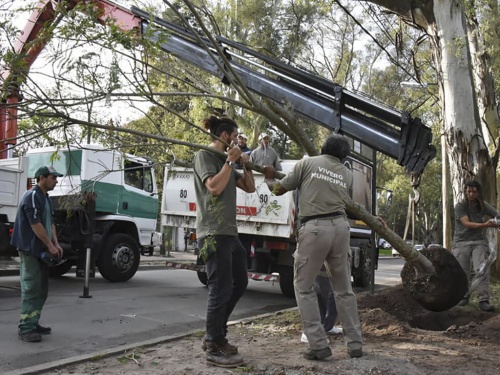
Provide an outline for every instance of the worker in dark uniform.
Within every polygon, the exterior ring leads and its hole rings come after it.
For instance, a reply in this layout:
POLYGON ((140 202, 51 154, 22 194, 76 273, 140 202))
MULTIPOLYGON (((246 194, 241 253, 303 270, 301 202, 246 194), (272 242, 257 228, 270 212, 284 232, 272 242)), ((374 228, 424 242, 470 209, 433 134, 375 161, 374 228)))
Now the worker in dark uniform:
POLYGON ((207 364, 226 368, 242 366, 244 362, 238 352, 238 348, 227 341, 228 320, 237 303, 245 291, 248 283, 247 268, 247 254, 238 236, 238 228, 236 218, 236 206, 237 188, 249 193, 255 192, 255 185, 252 171, 244 168, 242 174, 234 169, 234 163, 239 160, 244 167, 250 158, 236 146, 238 130, 236 123, 228 118, 211 116, 203 121, 204 128, 210 131, 212 141, 210 147, 220 152, 226 152, 227 156, 226 162, 214 153, 207 150, 199 150, 194 157, 194 179, 197 208, 196 230, 199 241, 200 257, 205 258, 208 289, 206 323, 206 334, 202 342, 202 349, 206 351, 207 364))
POLYGON ((63 177, 51 166, 42 166, 35 173, 37 184, 23 195, 18 208, 11 243, 19 251, 20 263, 21 303, 20 319, 18 330, 19 339, 29 342, 41 342, 41 334, 51 334, 51 327, 42 327, 39 323, 42 310, 48 295, 48 265, 44 260, 46 253, 55 258, 62 258, 63 250, 58 242, 55 226, 53 222, 53 208, 48 192, 54 189, 57 183, 57 177, 63 177))

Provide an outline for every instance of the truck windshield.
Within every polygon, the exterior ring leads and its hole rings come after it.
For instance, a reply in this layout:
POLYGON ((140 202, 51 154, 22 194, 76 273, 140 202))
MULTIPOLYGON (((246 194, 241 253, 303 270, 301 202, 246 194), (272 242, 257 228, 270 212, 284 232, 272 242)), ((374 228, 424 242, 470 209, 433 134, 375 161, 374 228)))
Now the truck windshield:
POLYGON ((147 192, 153 192, 153 185, 152 172, 150 167, 146 167, 142 164, 129 161, 125 161, 125 167, 124 176, 125 184, 143 190, 147 192))
POLYGON ((81 174, 82 154, 82 150, 57 150, 59 151, 44 152, 28 154, 29 162, 29 172, 28 176, 34 176, 36 171, 40 166, 47 165, 51 165, 59 172, 67 176, 78 176, 81 174))

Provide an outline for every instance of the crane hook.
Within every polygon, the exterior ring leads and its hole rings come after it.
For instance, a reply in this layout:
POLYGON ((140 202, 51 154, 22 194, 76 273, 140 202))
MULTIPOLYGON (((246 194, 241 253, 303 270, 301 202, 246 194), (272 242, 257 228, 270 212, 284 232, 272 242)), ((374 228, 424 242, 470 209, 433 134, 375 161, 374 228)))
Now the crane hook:
POLYGON ((420 199, 420 193, 418 190, 421 180, 421 172, 416 172, 418 173, 412 173, 411 176, 411 183, 413 190, 414 195, 413 200, 415 205, 417 205, 420 199))

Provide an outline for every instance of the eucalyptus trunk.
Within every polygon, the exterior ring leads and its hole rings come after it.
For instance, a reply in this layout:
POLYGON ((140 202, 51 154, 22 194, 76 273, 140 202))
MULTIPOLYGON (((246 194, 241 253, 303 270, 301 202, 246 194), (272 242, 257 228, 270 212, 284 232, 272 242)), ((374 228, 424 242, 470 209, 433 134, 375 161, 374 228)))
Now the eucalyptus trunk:
MULTIPOLYGON (((431 40, 437 73, 443 120, 442 130, 446 145, 450 167, 450 176, 455 204, 464 197, 464 185, 467 180, 477 179, 483 187, 483 198, 496 206, 497 199, 496 186, 496 158, 490 156, 489 143, 498 134, 498 123, 491 75, 484 58, 479 52, 478 32, 473 23, 468 23, 466 15, 464 1, 456 0, 439 0, 420 2, 408 0, 374 0, 369 2, 376 4, 396 13, 407 22, 426 31, 431 40)), ((500 262, 497 258, 496 267, 500 269, 500 262)))

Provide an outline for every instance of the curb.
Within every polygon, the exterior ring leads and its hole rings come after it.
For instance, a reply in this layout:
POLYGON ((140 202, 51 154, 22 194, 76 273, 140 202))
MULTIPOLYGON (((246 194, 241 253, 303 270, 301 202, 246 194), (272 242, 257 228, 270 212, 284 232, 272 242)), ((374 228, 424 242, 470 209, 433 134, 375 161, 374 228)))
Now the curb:
MULTIPOLYGON (((103 350, 59 360, 47 363, 11 371, 3 373, 2 375, 24 375, 39 374, 40 372, 44 372, 88 361, 94 359, 98 360, 128 351, 138 347, 145 347, 152 346, 167 342, 179 340, 205 331, 202 329, 196 329, 180 334, 159 337, 154 339, 123 345, 113 348, 103 350)), ((238 324, 244 324, 251 320, 255 320, 290 311, 298 310, 298 306, 286 309, 240 319, 235 321, 229 321, 228 324, 230 326, 238 324)))

